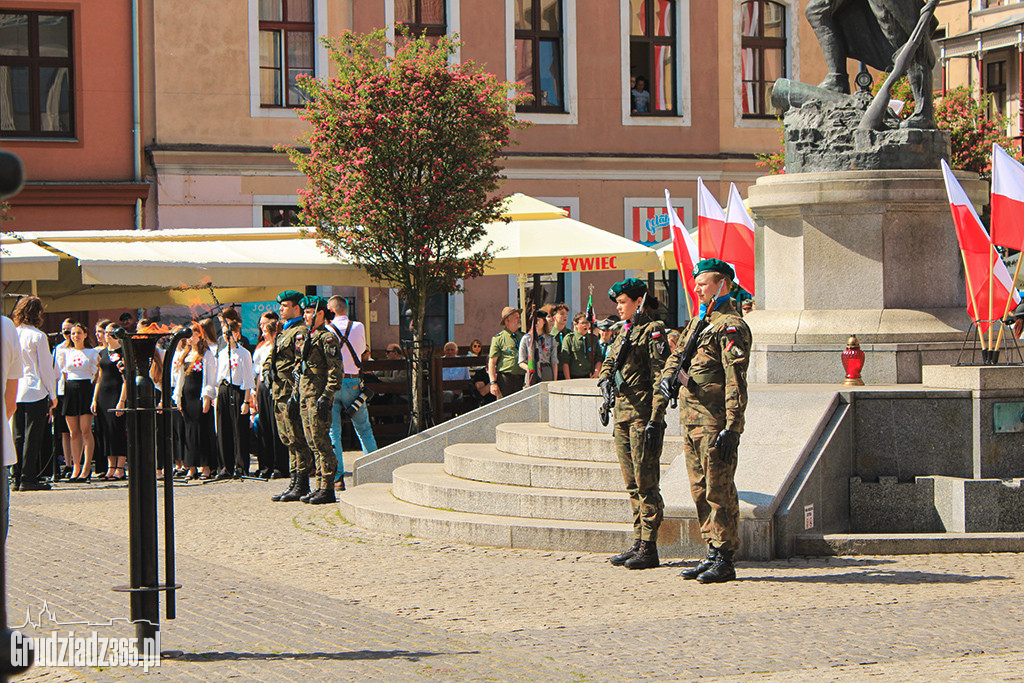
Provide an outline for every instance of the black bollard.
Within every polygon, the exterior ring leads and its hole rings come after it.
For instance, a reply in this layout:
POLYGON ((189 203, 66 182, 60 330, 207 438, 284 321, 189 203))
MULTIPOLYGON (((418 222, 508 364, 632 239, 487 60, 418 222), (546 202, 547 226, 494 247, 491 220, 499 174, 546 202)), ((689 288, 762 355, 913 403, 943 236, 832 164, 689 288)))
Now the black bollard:
MULTIPOLYGON (((160 621, 158 592, 166 590, 171 591, 181 586, 172 583, 174 575, 168 574, 168 584, 160 585, 158 574, 158 541, 156 477, 157 443, 155 389, 147 373, 155 351, 156 342, 163 335, 135 335, 131 337, 120 329, 117 336, 122 342, 126 391, 126 420, 128 455, 130 582, 129 586, 115 586, 114 591, 130 592, 130 617, 135 625, 135 631, 140 654, 158 656, 160 621)), ((169 538, 173 536, 173 525, 165 530, 169 538)), ((173 556, 173 545, 169 545, 168 555, 173 556)))

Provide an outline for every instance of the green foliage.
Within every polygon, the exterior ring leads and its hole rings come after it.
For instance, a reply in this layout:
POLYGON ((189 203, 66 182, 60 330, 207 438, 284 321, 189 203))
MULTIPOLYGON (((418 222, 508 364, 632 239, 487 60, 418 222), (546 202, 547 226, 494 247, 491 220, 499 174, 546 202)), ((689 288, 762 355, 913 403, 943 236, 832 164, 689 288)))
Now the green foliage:
MULTIPOLYGON (((451 63, 458 41, 442 36, 435 46, 401 28, 399 46, 389 42, 383 29, 369 34, 346 32, 336 39, 324 39, 338 75, 322 80, 301 76, 298 83, 309 99, 300 116, 312 126, 301 140, 309 149, 287 148, 290 158, 309 180, 306 189, 299 191, 303 221, 313 229, 319 246, 329 255, 357 262, 375 279, 399 288, 413 313, 413 336, 421 341, 426 298, 434 294, 455 292, 458 280, 478 277, 493 258, 490 244, 478 246, 486 234, 484 225, 501 219, 502 199, 498 194, 504 150, 511 142, 511 130, 526 126, 515 117, 515 106, 526 98, 508 95, 515 84, 502 82, 469 62, 451 63)), ((421 414, 422 363, 416 362, 412 380, 414 422, 421 414)))
POLYGON ((754 164, 761 169, 768 175, 785 174, 785 136, 783 124, 781 117, 777 117, 779 124, 779 139, 780 149, 772 153, 756 154, 758 161, 754 164))
POLYGON ((498 195, 503 149, 510 144, 510 130, 524 126, 514 116, 515 99, 508 98, 509 85, 467 63, 449 63, 458 43, 443 36, 435 47, 421 38, 410 39, 390 57, 385 55, 389 44, 382 30, 366 35, 347 31, 338 39, 324 39, 339 73, 325 82, 305 76, 298 83, 310 98, 300 116, 311 124, 312 130, 304 139, 310 151, 289 148, 289 156, 308 179, 308 187, 299 193, 305 223, 314 227, 318 243, 328 254, 357 259, 372 277, 396 284, 410 303, 433 294, 454 292, 457 279, 478 277, 493 256, 487 248, 472 250, 485 234, 482 225, 500 219, 501 199, 498 195))

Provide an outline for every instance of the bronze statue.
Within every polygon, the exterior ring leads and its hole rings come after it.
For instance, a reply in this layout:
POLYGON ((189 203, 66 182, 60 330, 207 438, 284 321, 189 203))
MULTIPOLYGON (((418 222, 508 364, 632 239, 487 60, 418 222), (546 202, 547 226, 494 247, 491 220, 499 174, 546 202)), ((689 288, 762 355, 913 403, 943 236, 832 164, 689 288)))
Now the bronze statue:
MULTIPOLYGON (((809 0, 805 14, 820 43, 829 72, 820 87, 840 93, 850 93, 847 58, 857 59, 879 70, 892 69, 897 51, 911 38, 926 4, 924 0, 809 0)), ((929 41, 923 39, 910 59, 907 71, 915 102, 915 111, 901 126, 908 128, 935 129, 935 124, 932 98, 932 73, 935 63, 935 56, 929 41)), ((930 36, 938 23, 932 18, 928 23, 926 36, 930 36)))

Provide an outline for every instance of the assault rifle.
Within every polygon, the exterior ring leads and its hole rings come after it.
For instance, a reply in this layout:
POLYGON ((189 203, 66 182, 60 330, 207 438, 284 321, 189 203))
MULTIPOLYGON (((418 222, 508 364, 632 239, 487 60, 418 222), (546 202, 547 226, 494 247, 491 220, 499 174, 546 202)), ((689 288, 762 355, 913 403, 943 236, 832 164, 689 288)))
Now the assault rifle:
POLYGON ((599 416, 602 426, 607 426, 609 422, 609 417, 618 395, 618 386, 620 381, 617 377, 621 377, 620 371, 632 346, 629 336, 631 325, 636 321, 643 309, 646 298, 646 293, 641 299, 639 306, 628 324, 624 324, 623 334, 625 335, 617 352, 612 360, 610 378, 600 381, 599 386, 603 399, 603 403, 600 409, 599 416))
POLYGON ((708 327, 710 317, 715 308, 715 303, 720 295, 725 282, 724 278, 720 284, 715 296, 707 306, 704 315, 697 322, 683 349, 680 360, 680 372, 675 373, 670 377, 663 379, 658 386, 661 394, 670 400, 670 405, 673 409, 677 407, 679 392, 684 382, 680 378, 680 373, 688 375, 701 333, 708 327))

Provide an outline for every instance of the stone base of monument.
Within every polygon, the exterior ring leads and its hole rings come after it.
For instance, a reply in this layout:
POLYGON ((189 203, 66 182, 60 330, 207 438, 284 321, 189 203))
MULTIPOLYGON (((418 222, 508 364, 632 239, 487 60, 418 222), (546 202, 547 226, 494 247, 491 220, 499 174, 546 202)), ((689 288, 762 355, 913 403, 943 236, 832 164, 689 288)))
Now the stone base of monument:
MULTIPOLYGON (((838 370, 838 358, 850 335, 856 335, 866 353, 865 382, 888 383, 921 382, 921 364, 953 362, 969 328, 961 259, 940 170, 888 170, 803 173, 761 177, 749 190, 749 206, 756 223, 757 309, 747 317, 755 340, 751 381, 786 382, 829 382, 838 370)), ((980 206, 987 198, 987 187, 975 174, 961 173, 957 176, 973 201, 980 206)))

